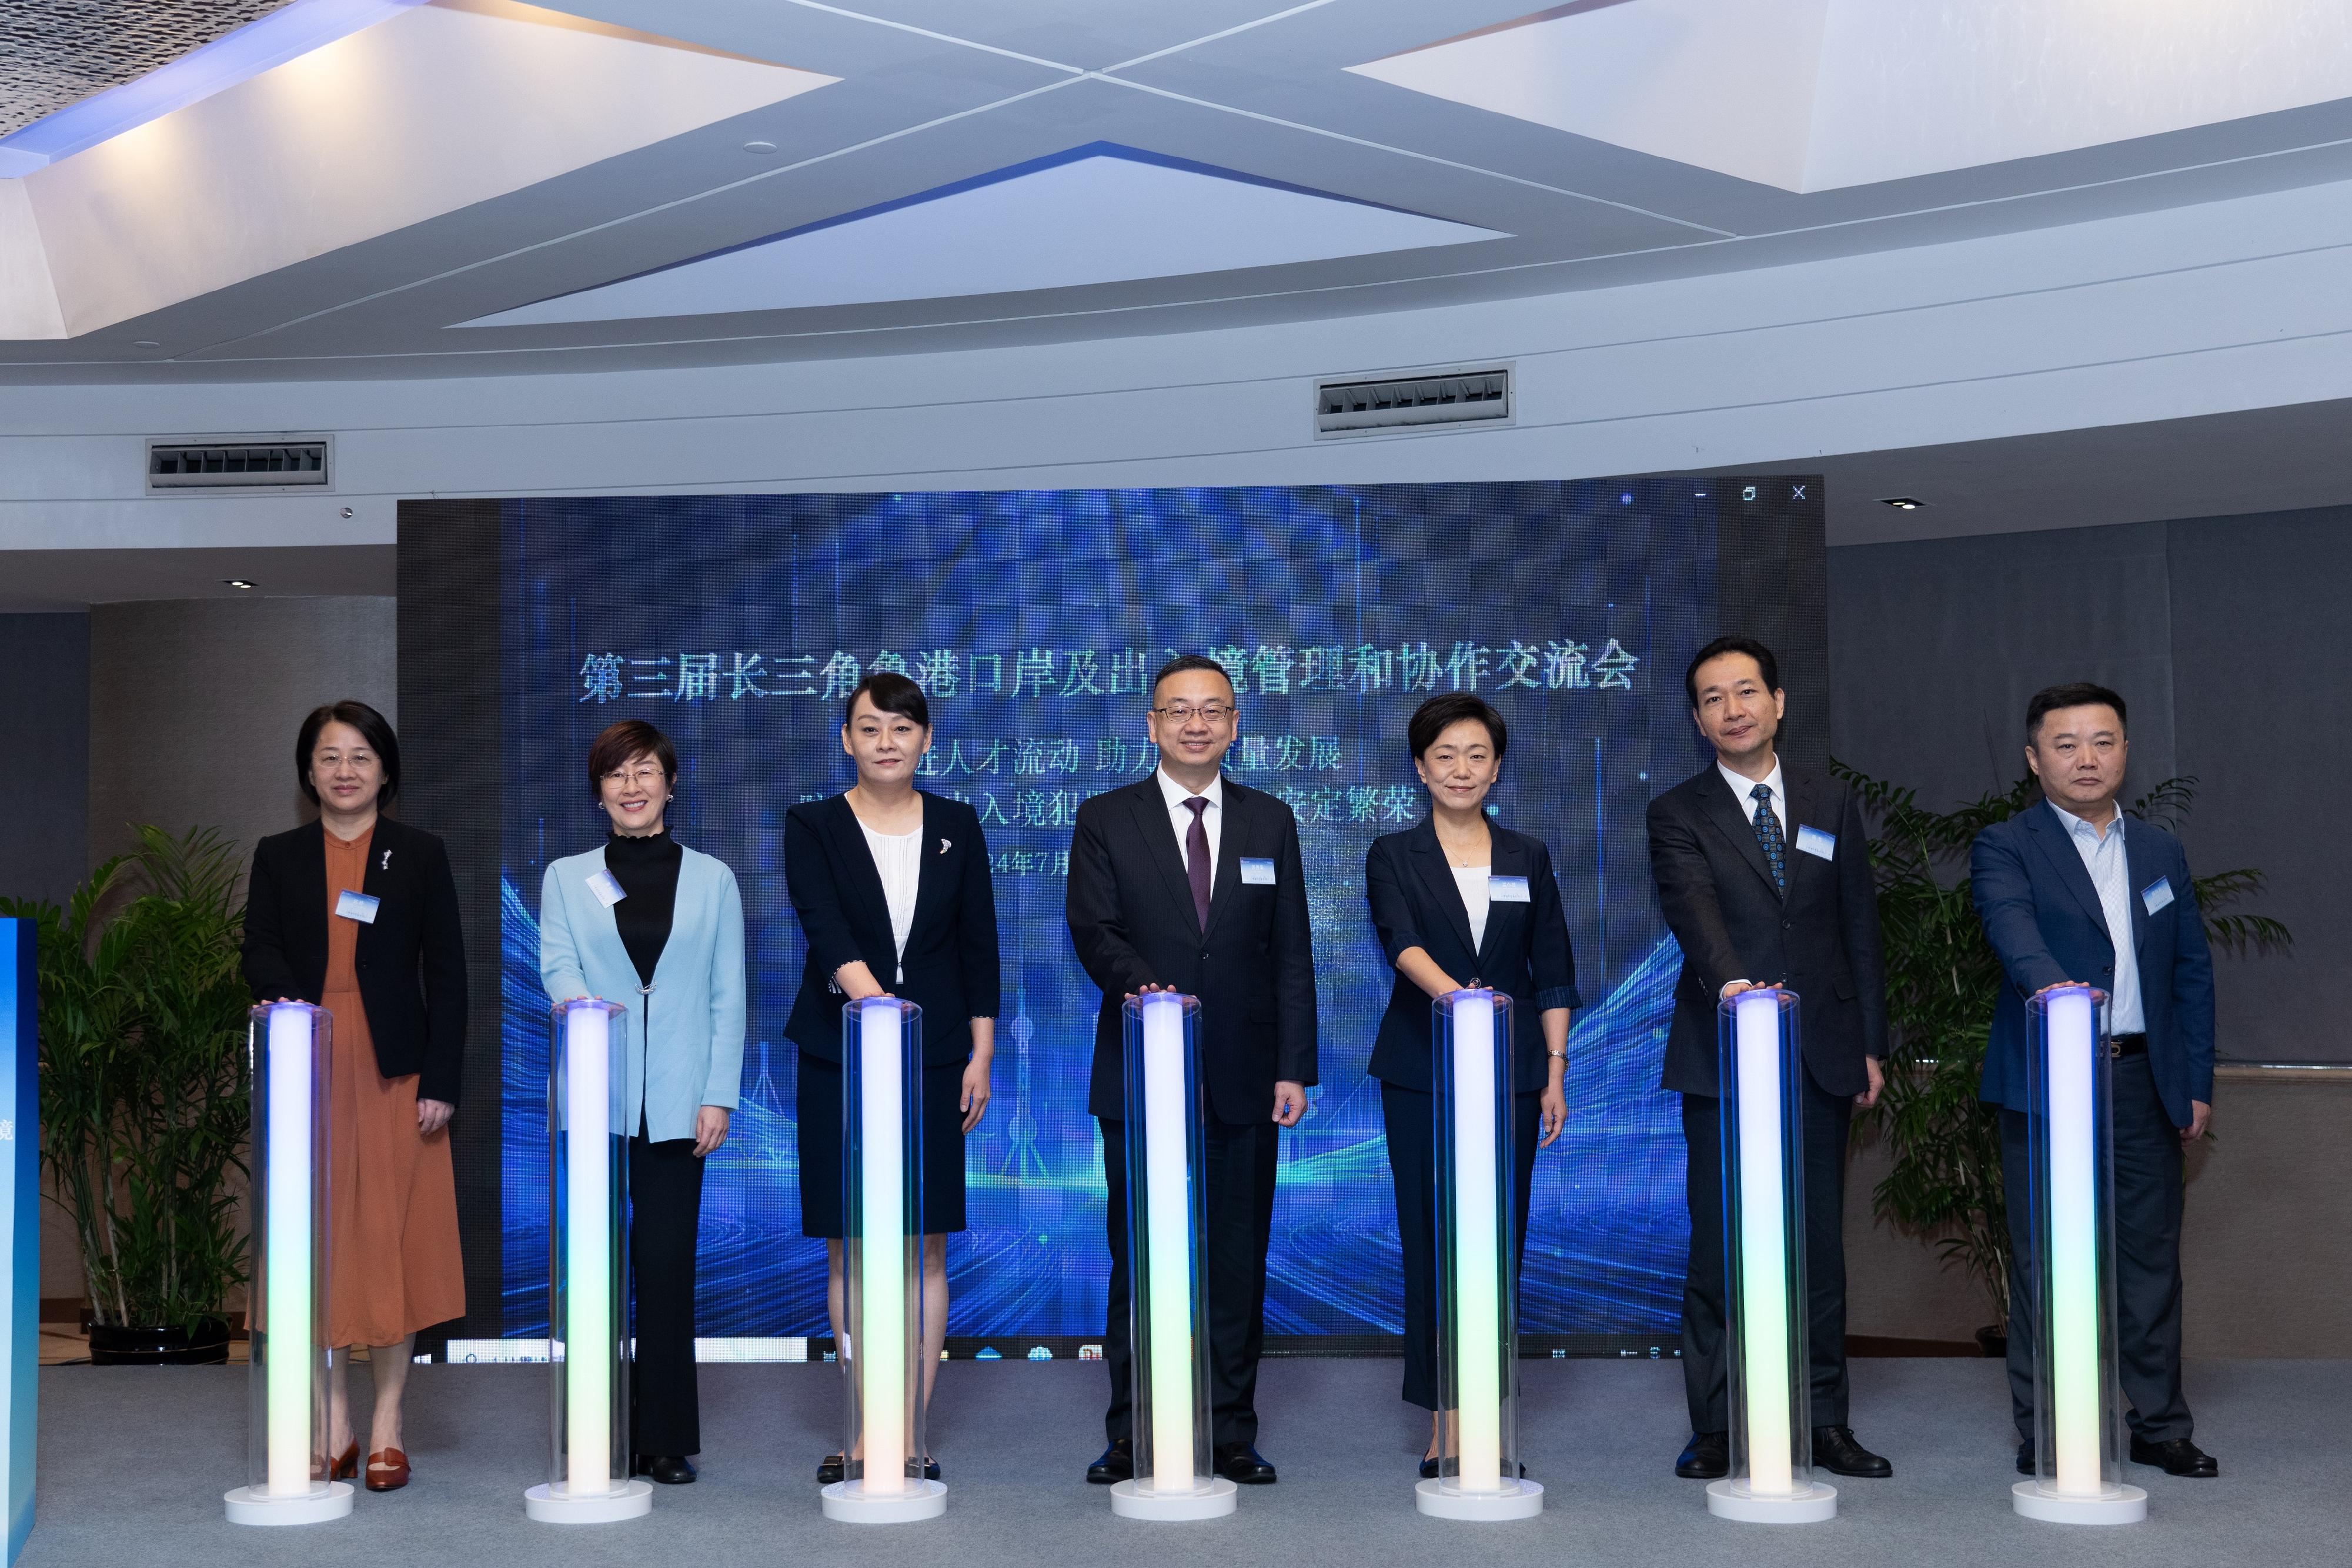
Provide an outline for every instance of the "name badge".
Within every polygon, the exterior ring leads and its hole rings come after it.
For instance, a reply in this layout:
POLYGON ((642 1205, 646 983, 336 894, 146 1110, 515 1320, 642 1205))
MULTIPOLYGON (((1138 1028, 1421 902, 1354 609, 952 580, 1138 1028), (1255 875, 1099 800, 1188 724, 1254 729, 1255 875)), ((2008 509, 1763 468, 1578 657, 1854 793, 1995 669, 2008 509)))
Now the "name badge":
POLYGON ((2147 914, 2153 916, 2174 902, 2174 894, 2169 885, 2168 878, 2160 878, 2144 889, 2141 895, 2147 914))
POLYGON ((1833 860, 1836 841, 1835 835, 1811 826, 1800 826, 1795 845, 1801 852, 1827 861, 1833 860))
POLYGON ((371 925, 375 921, 380 902, 378 898, 353 891, 347 890, 341 893, 337 902, 336 913, 339 916, 371 925))
POLYGON ((603 905, 609 909, 625 898, 627 894, 609 871, 600 869, 587 877, 587 886, 603 905))
POLYGON ((1530 902, 1529 882, 1523 876, 1502 876, 1490 874, 1488 881, 1489 902, 1503 902, 1527 904, 1530 902))
POLYGON ((1242 882, 1247 885, 1275 885, 1276 881, 1275 862, 1271 858, 1255 858, 1244 857, 1239 862, 1242 882))

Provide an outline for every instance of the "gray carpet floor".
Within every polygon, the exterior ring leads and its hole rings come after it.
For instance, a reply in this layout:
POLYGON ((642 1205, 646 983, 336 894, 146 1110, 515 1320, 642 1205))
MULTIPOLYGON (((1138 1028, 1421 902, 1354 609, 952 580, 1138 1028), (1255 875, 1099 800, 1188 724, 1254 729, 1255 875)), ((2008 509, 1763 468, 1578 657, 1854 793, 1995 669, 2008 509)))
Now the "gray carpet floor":
POLYGON ((2030 1523, 2010 1511, 2012 1442, 2000 1364, 1967 1360, 1861 1361, 1853 1364, 1855 1427, 1896 1469, 1892 1481, 1841 1481, 1841 1515, 1824 1525, 1773 1528, 1728 1524, 1706 1514, 1700 1486, 1670 1474, 1685 1432, 1675 1364, 1530 1362, 1521 1442, 1531 1477, 1547 1485, 1547 1510, 1537 1521, 1478 1525, 1427 1521, 1412 1510, 1412 1471, 1427 1418, 1399 1402, 1397 1361, 1292 1359, 1266 1363, 1261 1378, 1262 1448, 1282 1470, 1278 1486, 1243 1490, 1236 1516, 1207 1523, 1148 1525, 1112 1518, 1104 1490, 1082 1483, 1083 1466, 1099 1449, 1103 1369, 1089 1364, 958 1363, 942 1367, 932 1438, 950 1490, 944 1520, 888 1527, 839 1526, 821 1517, 812 1472, 839 1418, 839 1373, 829 1365, 702 1368, 705 1454, 698 1485, 657 1490, 652 1517, 613 1526, 552 1527, 526 1521, 520 1492, 546 1477, 547 1371, 531 1366, 415 1368, 408 1427, 416 1480, 403 1493, 360 1496, 348 1520, 273 1531, 227 1525, 220 1495, 243 1481, 246 1379, 243 1369, 46 1368, 41 1374, 38 1519, 24 1564, 160 1564, 524 1567, 536 1565, 950 1563, 960 1568, 1117 1563, 1122 1568, 1203 1562, 1304 1568, 1374 1563, 1843 1565, 2258 1564, 2267 1568, 2352 1562, 2352 1515, 2342 1414, 2352 1403, 2352 1363, 2194 1363, 2189 1375, 2200 1440, 2221 1458, 2222 1479, 2190 1482, 2131 1466, 2126 1478, 2151 1492, 2146 1523, 2105 1531, 2030 1523))

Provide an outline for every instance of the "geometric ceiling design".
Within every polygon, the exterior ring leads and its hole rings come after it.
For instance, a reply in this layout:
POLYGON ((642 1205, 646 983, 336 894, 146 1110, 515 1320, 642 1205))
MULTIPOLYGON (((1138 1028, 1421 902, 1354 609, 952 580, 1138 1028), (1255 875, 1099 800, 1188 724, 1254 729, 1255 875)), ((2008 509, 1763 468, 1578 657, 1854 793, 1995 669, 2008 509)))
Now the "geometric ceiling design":
POLYGON ((0 381, 22 382, 461 376, 845 359, 1218 329, 1581 293, 1985 238, 2294 189, 2352 191, 2352 0, 0 0, 1 102, 43 117, 0 140, 0 381))
POLYGON ((99 5, 85 0, 9 0, 0 10, 0 138, 90 95, 125 84, 284 5, 287 0, 129 0, 99 5))
POLYGON ((2073 151, 2352 97, 2352 5, 2341 0, 2231 0, 2223 5, 2147 0, 1986 0, 1965 5, 1904 4, 1890 0, 1580 0, 1349 67, 1359 76, 1794 193, 1832 190, 2073 151))
POLYGON ((1104 142, 1086 145, 612 283, 460 323, 466 326, 517 326, 814 308, 1074 287, 1291 264, 1508 237, 1494 231, 1104 142))

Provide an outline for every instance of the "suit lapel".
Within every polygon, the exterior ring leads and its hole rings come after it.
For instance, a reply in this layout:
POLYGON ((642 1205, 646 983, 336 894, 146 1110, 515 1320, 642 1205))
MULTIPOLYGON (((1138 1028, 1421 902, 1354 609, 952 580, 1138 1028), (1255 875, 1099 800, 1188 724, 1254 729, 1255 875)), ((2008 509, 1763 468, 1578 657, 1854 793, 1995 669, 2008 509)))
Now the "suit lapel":
MULTIPOLYGON (((2109 936, 2103 904, 2066 827, 2045 800, 2030 809, 2025 824, 2059 878, 2103 936, 2109 936)), ((2126 836, 2126 849, 2128 861, 2129 840, 2126 836)))
POLYGON ((1129 804, 1148 854, 1160 870, 1171 895, 1186 914, 1193 915, 1196 931, 1201 927, 1180 846, 1156 773, 1130 789, 1129 804))
POLYGON ((1204 940, 1213 931, 1222 913, 1233 900, 1240 882, 1239 865, 1244 836, 1244 820, 1249 809, 1243 804, 1245 792, 1227 779, 1222 781, 1220 808, 1225 819, 1221 826, 1208 923, 1202 933, 1204 940))
MULTIPOLYGON (((1490 883, 1490 896, 1486 927, 1476 956, 1481 976, 1491 970, 1490 956, 1498 950, 1501 926, 1522 918, 1524 912, 1531 910, 1532 892, 1529 888, 1529 904, 1494 901, 1490 883)), ((1498 829, 1489 829, 1492 844, 1490 877, 1515 876, 1525 879, 1528 874, 1528 858, 1517 841, 1498 829)), ((1516 928, 1511 939, 1517 941, 1516 928)))
POLYGON ((326 883, 326 866, 324 851, 325 827, 322 822, 312 824, 312 831, 299 837, 294 852, 296 883, 310 891, 296 905, 306 912, 301 917, 310 927, 316 941, 316 950, 322 967, 328 953, 330 910, 323 898, 326 883))
POLYGON ((1444 913, 1451 929, 1463 951, 1471 955, 1474 963, 1479 962, 1479 945, 1473 943, 1467 910, 1434 830, 1433 818, 1426 815, 1412 831, 1414 862, 1432 906, 1444 913))
MULTIPOLYGON (((842 845, 848 880, 866 906, 866 925, 870 930, 878 918, 880 929, 887 934, 891 930, 887 897, 872 852, 866 841, 863 826, 843 794, 830 802, 836 814, 836 831, 842 845)), ((929 829, 929 809, 926 804, 924 831, 929 829)))
MULTIPOLYGON (((1790 769, 1784 762, 1782 779, 1786 812, 1783 859, 1788 895, 1793 899, 1801 874, 1811 874, 1805 862, 1820 863, 1815 856, 1799 852, 1797 842, 1801 828, 1811 820, 1819 802, 1818 791, 1812 780, 1790 769)), ((1750 838, 1754 836, 1751 823, 1750 838)))
POLYGON ((1757 838, 1753 819, 1735 797, 1716 766, 1711 764, 1700 777, 1699 788, 1705 818, 1723 834, 1777 897, 1782 894, 1781 885, 1775 882, 1768 861, 1757 838))
MULTIPOLYGON (((629 982, 631 990, 636 989, 635 963, 618 935, 614 906, 607 904, 585 885, 589 873, 583 873, 577 893, 585 898, 587 906, 587 930, 604 967, 629 982)), ((593 851, 594 865, 591 870, 609 873, 604 844, 593 851)), ((567 897, 575 891, 567 889, 567 897)))
POLYGON ((919 877, 914 921, 916 926, 921 926, 929 910, 946 891, 943 841, 936 798, 925 791, 922 795, 922 821, 919 851, 919 877))
POLYGON ((373 830, 368 855, 362 866, 362 894, 379 900, 378 921, 361 924, 355 946, 373 947, 373 936, 382 919, 383 907, 398 902, 391 895, 395 880, 406 870, 404 860, 401 871, 394 871, 388 859, 399 846, 398 829, 390 820, 380 815, 373 830))
POLYGON ((2144 842, 2147 831, 2144 826, 2139 829, 2126 828, 2125 848, 2128 886, 2126 892, 2135 954, 2143 953, 2147 943, 2148 917, 2141 890, 2148 886, 2161 874, 2153 862, 2152 845, 2144 842))

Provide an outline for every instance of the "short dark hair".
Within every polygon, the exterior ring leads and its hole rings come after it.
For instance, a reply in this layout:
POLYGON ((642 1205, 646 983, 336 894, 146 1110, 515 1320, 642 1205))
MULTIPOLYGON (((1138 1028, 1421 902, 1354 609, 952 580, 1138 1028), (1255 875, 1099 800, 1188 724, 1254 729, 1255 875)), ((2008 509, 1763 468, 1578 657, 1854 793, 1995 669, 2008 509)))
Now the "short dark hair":
POLYGON ((1769 693, 1781 689, 1776 658, 1771 650, 1759 641, 1741 635, 1724 635, 1710 641, 1694 655, 1686 669, 1685 682, 1686 696, 1694 711, 1697 708, 1696 673, 1705 663, 1727 654, 1741 653, 1749 656, 1757 663, 1764 687, 1769 693))
POLYGON ((884 671, 866 674, 849 695, 843 709, 845 728, 850 722, 859 695, 866 695, 877 712, 905 716, 924 729, 931 727, 926 695, 916 682, 901 673, 884 671))
POLYGON ((1182 654, 1171 659, 1160 666, 1153 675, 1150 689, 1150 699, 1156 703, 1158 689, 1162 683, 1179 674, 1194 670, 1216 673, 1225 679, 1230 689, 1234 685, 1231 674, 1223 664, 1202 654, 1182 654))
POLYGON ((322 730, 330 723, 341 722, 358 730, 368 747, 377 754, 384 777, 378 801, 386 803, 396 797, 402 773, 397 738, 389 722, 372 706, 354 700, 344 700, 319 706, 307 716, 299 729, 295 747, 295 763, 299 788, 313 804, 320 800, 311 779, 311 757, 322 730))
POLYGON ((2026 737, 2030 745, 2036 741, 2042 721, 2051 711, 2071 707, 2101 705, 2110 706, 2116 714, 2120 727, 2127 732, 2127 712, 2124 699, 2113 690, 2093 683, 2076 682, 2049 686, 2036 693, 2029 701, 2026 711, 2026 737))
POLYGON ((1507 747, 1507 728, 1500 713, 1486 700, 1468 693, 1447 693, 1428 698, 1416 709, 1409 720, 1407 736, 1411 757, 1418 762, 1448 727, 1464 720, 1476 720, 1486 727, 1496 762, 1501 760, 1507 747))
POLYGON ((587 775, 593 799, 600 798, 603 777, 639 756, 651 755, 660 763, 667 781, 674 784, 678 769, 676 749, 669 738, 654 725, 635 718, 614 722, 597 736, 587 753, 587 775))

